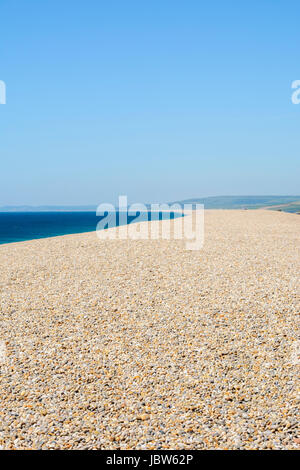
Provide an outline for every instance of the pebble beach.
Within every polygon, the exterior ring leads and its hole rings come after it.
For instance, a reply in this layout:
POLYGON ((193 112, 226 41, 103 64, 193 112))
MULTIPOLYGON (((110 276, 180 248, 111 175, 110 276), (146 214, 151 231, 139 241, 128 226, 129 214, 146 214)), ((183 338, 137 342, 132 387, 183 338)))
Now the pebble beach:
POLYGON ((299 409, 300 215, 264 210, 206 210, 205 215, 205 242, 200 251, 187 251, 183 240, 99 240, 94 232, 0 245, 0 449, 300 449, 299 409))

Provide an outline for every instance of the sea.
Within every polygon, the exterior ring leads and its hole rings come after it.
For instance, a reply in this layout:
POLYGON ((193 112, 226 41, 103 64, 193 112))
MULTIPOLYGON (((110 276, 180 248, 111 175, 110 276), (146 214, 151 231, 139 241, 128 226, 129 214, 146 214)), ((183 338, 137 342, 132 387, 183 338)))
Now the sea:
MULTIPOLYGON (((97 216, 95 212, 72 212, 0 212, 0 244, 5 244, 64 235, 95 231, 98 223, 108 214, 97 216)), ((128 215, 127 223, 132 223, 141 221, 140 216, 142 215, 143 220, 151 220, 151 211, 144 213, 138 213, 135 215, 128 215)), ((173 212, 165 213, 159 212, 156 216, 159 220, 168 218, 173 219, 179 216, 173 212)), ((120 213, 116 211, 116 221, 115 226, 121 225, 120 213)), ((110 226, 112 226, 110 217, 110 226)))

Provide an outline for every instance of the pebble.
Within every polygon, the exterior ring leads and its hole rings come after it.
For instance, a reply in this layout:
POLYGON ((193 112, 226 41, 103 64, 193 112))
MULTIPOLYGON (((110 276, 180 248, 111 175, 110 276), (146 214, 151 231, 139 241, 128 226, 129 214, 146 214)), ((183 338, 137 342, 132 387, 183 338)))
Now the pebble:
POLYGON ((270 211, 217 211, 205 211, 205 242, 202 251, 187 251, 182 240, 99 240, 93 232, 24 242, 0 246, 0 338, 2 349, 0 396, 0 449, 299 449, 299 398, 297 394, 299 367, 297 351, 300 303, 299 280, 300 218, 296 215, 270 211))

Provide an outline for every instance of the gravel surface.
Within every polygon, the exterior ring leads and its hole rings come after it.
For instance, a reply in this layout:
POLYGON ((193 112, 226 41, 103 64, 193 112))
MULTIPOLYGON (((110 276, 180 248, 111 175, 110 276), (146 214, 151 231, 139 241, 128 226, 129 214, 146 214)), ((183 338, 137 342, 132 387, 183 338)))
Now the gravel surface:
POLYGON ((299 215, 268 211, 215 211, 205 211, 205 244, 201 251, 185 251, 184 242, 163 240, 127 241, 98 240, 95 233, 73 235, 0 246, 0 380, 0 445, 3 449, 299 449, 297 388, 299 384, 299 344, 297 317, 300 311, 299 278, 300 219, 299 215))

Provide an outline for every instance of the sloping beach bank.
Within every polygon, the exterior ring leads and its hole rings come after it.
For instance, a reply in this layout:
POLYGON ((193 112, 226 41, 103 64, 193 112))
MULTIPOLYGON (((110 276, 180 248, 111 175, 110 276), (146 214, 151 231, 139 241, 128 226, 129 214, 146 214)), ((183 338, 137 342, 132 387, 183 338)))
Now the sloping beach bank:
POLYGON ((1 413, 0 445, 5 449, 85 449, 92 448, 115 449, 238 449, 293 449, 298 447, 297 440, 297 391, 299 367, 297 356, 299 349, 297 319, 300 310, 299 281, 300 216, 270 211, 205 210, 205 243, 201 251, 186 251, 184 241, 152 240, 98 240, 95 233, 70 235, 0 246, 0 297, 1 319, 0 323, 1 413))

